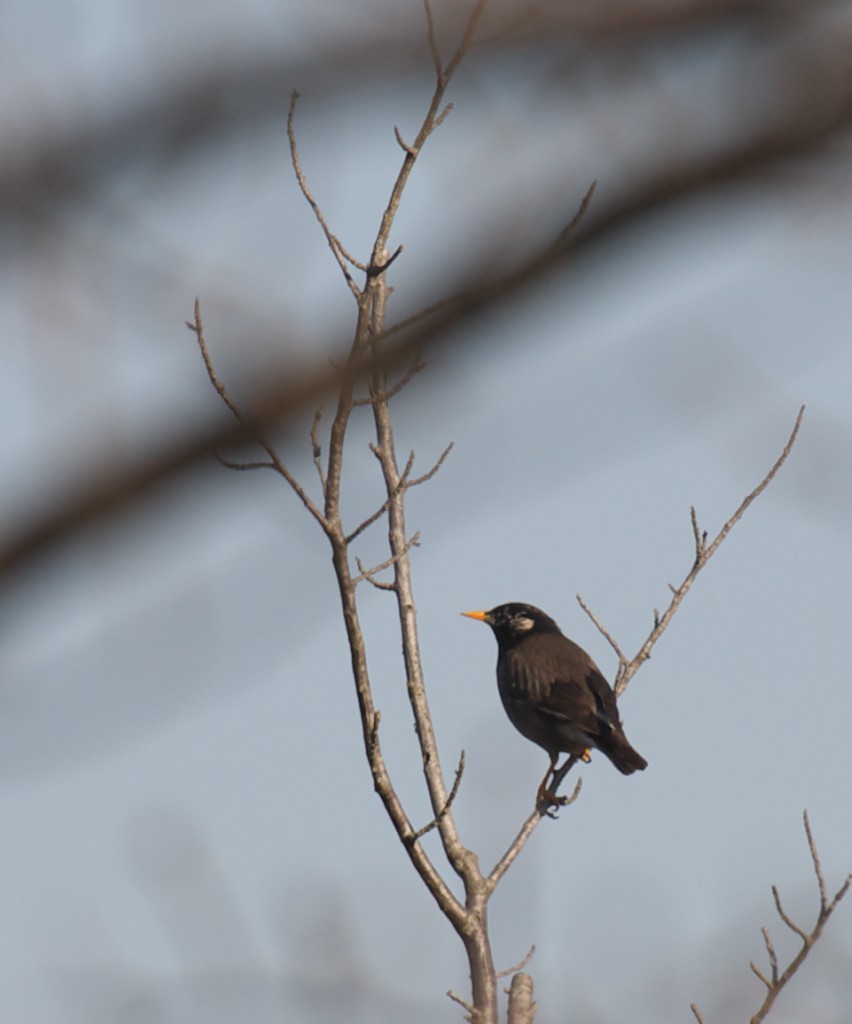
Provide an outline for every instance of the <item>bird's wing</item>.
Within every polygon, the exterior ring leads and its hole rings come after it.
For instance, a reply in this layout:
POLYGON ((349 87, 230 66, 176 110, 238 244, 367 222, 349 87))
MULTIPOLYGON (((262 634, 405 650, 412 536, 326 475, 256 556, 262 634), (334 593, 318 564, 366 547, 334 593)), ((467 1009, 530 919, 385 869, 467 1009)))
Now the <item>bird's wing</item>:
POLYGON ((543 713, 563 719, 580 728, 591 736, 601 736, 609 733, 619 722, 616 709, 609 707, 606 698, 610 689, 605 679, 591 668, 583 677, 564 680, 557 678, 545 698, 540 704, 540 709, 543 713))
POLYGON ((559 636, 559 644, 536 644, 535 657, 529 657, 519 650, 516 658, 513 651, 507 652, 508 660, 506 679, 511 699, 538 709, 543 714, 564 720, 595 737, 607 734, 621 726, 614 696, 608 683, 592 660, 583 650, 563 636, 559 636))

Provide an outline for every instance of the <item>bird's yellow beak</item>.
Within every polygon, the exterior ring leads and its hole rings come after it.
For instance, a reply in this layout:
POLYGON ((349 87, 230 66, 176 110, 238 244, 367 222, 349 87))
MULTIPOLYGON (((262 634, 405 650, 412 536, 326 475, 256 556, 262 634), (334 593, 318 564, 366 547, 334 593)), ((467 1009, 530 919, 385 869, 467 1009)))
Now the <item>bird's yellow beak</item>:
POLYGON ((485 611, 467 611, 465 612, 461 612, 462 615, 468 617, 478 620, 488 622, 488 613, 485 611))

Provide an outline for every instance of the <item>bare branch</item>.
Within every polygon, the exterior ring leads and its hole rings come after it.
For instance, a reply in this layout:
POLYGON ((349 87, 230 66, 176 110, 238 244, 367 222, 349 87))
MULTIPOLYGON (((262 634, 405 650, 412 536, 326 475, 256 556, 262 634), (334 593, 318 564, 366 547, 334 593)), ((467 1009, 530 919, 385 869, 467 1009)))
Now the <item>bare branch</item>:
POLYGON ((445 107, 441 113, 435 118, 433 127, 437 128, 440 126, 453 110, 454 104, 450 101, 445 107))
POLYGON ((370 583, 374 588, 389 592, 395 591, 395 585, 394 581, 385 582, 376 579, 371 571, 366 570, 360 559, 356 558, 356 564, 359 570, 360 575, 352 581, 356 584, 366 581, 370 583))
POLYGON ((762 932, 767 951, 768 958, 770 963, 771 975, 773 983, 777 982, 778 978, 778 961, 777 956, 768 928, 764 926, 762 932))
POLYGON ((370 265, 367 269, 368 277, 377 277, 385 273, 387 270, 404 251, 404 247, 401 243, 390 256, 386 256, 381 262, 370 265))
POLYGON ((527 966, 535 954, 536 950, 535 944, 532 944, 528 951, 521 961, 510 967, 497 972, 497 978, 500 978, 515 974, 527 966))
MULTIPOLYGON (((381 518, 387 512, 392 495, 389 495, 378 510, 359 524, 346 538, 347 545, 349 544, 368 528, 381 518)), ((398 489, 404 488, 414 463, 415 455, 412 450, 397 486, 398 489)), ((378 451, 374 445, 370 445, 371 450, 378 459, 378 451)))
POLYGON ((805 410, 803 405, 799 410, 791 433, 780 454, 769 471, 760 482, 743 500, 721 529, 713 541, 707 546, 706 534, 700 530, 695 509, 691 509, 691 520, 696 552, 693 566, 678 587, 668 584, 673 596, 669 606, 661 616, 655 609, 653 628, 635 656, 629 661, 620 660, 614 687, 616 696, 620 696, 643 663, 649 659, 654 646, 671 621, 679 606, 702 569, 712 557, 733 528, 738 523, 754 500, 766 489, 789 456, 797 438, 805 410))
POLYGON ((425 473, 420 476, 409 481, 406 485, 406 490, 420 485, 433 478, 440 469, 453 448, 455 443, 450 442, 441 454, 435 464, 425 473))
POLYGON ((753 973, 763 982, 767 989, 771 990, 772 984, 763 974, 756 966, 753 961, 750 961, 749 966, 753 973))
POLYGON ((470 15, 461 40, 456 51, 444 69, 442 79, 448 82, 467 53, 473 45, 476 31, 487 4, 487 0, 477 0, 470 15))
POLYGON ((789 456, 796 441, 806 407, 802 405, 799 411, 792 431, 787 442, 770 470, 756 488, 748 494, 735 512, 724 525, 715 539, 706 550, 703 559, 704 563, 712 556, 755 499, 760 496, 772 481, 789 456))
MULTIPOLYGON (((438 48, 431 0, 423 0, 430 48, 436 75, 436 86, 424 119, 413 143, 404 147, 404 158, 390 194, 375 240, 369 267, 386 267, 389 261, 385 255, 391 228, 393 224, 406 186, 412 170, 425 142, 449 112, 449 104, 444 107, 444 96, 451 80, 461 61, 472 45, 474 33, 485 8, 487 0, 476 0, 458 47, 447 65, 443 65, 438 48)), ((384 315, 379 326, 384 330, 384 315)))
POLYGON ((695 544, 695 556, 696 562, 700 561, 705 554, 707 535, 706 531, 701 531, 699 526, 695 507, 691 505, 690 510, 691 520, 695 544))
POLYGON ((414 360, 399 380, 395 384, 379 395, 373 395, 363 398, 355 399, 352 406, 359 407, 371 405, 378 401, 387 401, 394 397, 402 391, 413 378, 417 374, 426 367, 426 363, 421 361, 418 356, 414 360))
MULTIPOLYGON (((228 468, 244 470, 270 467, 281 475, 325 532, 328 532, 328 524, 326 519, 310 498, 307 493, 285 466, 270 443, 259 436, 254 439, 269 455, 270 462, 237 463, 225 460, 217 454, 217 458, 228 468)), ((200 305, 200 300, 196 297, 194 304, 194 322, 187 321, 187 327, 195 334, 207 374, 218 395, 237 421, 245 425, 248 421, 217 375, 210 356, 206 343, 200 305)))
POLYGON ((580 594, 578 593, 575 598, 598 630, 611 646, 616 654, 620 665, 626 665, 628 662, 617 643, 608 631, 602 625, 596 616, 589 608, 580 594))
POLYGON ((819 888, 821 912, 825 912, 828 905, 827 887, 812 832, 807 809, 803 813, 803 821, 809 848, 819 888))
POLYGON ((542 813, 537 807, 524 822, 520 830, 506 851, 489 873, 486 880, 489 890, 493 891, 505 873, 520 853, 542 818, 542 813))
POLYGON ((462 749, 460 756, 458 767, 457 767, 453 784, 444 806, 434 818, 426 825, 420 828, 412 837, 412 841, 418 840, 439 825, 441 820, 450 809, 455 799, 459 789, 465 766, 465 753, 462 749))
POLYGON ((417 152, 409 145, 404 140, 397 126, 394 126, 394 133, 396 140, 405 153, 413 159, 417 157, 417 152))
POLYGON ((430 0, 423 0, 427 23, 427 27, 429 47, 433 62, 437 79, 440 85, 443 76, 443 72, 442 63, 438 47, 433 14, 430 0))
POLYGON ((343 274, 350 291, 359 302, 362 294, 350 274, 347 262, 366 273, 367 267, 349 254, 339 239, 331 230, 319 206, 309 188, 301 165, 296 141, 294 121, 296 105, 299 97, 298 91, 294 90, 291 94, 287 123, 287 130, 290 148, 291 160, 300 190, 311 208, 326 238, 328 244, 343 274))
MULTIPOLYGON (((401 493, 410 488, 421 485, 431 479, 440 469, 453 447, 452 441, 443 452, 437 461, 427 472, 416 478, 409 479, 415 458, 415 452, 410 452, 406 465, 398 481, 395 493, 401 493)), ((375 512, 364 520, 350 533, 345 538, 348 544, 381 518, 388 510, 390 501, 394 495, 390 495, 375 512)), ((378 450, 374 444, 369 446, 378 459, 380 458, 378 450)))
MULTIPOLYGON (((314 405, 330 392, 338 392, 338 403, 329 438, 328 492, 325 496, 326 514, 332 519, 339 499, 340 460, 331 456, 340 449, 351 409, 350 384, 375 369, 377 354, 364 352, 364 324, 369 312, 365 301, 358 314, 358 323, 344 376, 336 366, 293 379, 281 373, 255 392, 250 411, 231 425, 187 433, 177 443, 173 441, 140 463, 126 468, 114 466, 92 480, 81 494, 55 502, 47 516, 26 522, 0 549, 0 574, 10 572, 80 528, 117 512, 158 484, 178 475, 218 450, 257 439, 264 431, 280 425, 281 420, 314 405)), ((422 320, 430 320, 390 349, 382 348, 381 364, 389 370, 404 365, 428 345, 436 346, 452 335, 449 328, 459 328, 553 270, 556 264, 550 247, 496 282, 487 278, 491 255, 470 276, 471 285, 451 298, 435 304, 383 333, 384 338, 422 320)))
POLYGON ((778 915, 789 929, 799 936, 802 941, 807 945, 810 937, 807 932, 795 923, 786 913, 782 905, 779 892, 776 886, 772 885, 771 890, 778 915))
POLYGON ((460 1005, 467 1011, 466 1020, 471 1024, 476 1024, 477 1018, 477 1012, 474 1006, 465 1000, 452 990, 448 990, 446 994, 450 999, 460 1005))
POLYGON ((698 1024, 706 1024, 706 1023, 696 1004, 694 1002, 690 1004, 690 1008, 698 1024))
POLYGON ((269 469, 276 470, 276 466, 270 461, 240 462, 232 461, 217 453, 215 457, 220 464, 225 468, 237 471, 249 471, 261 469, 269 469))
MULTIPOLYGON (((820 937, 829 918, 852 885, 852 875, 848 876, 833 898, 829 901, 822 869, 810 826, 808 815, 805 810, 804 820, 807 839, 817 878, 820 900, 820 909, 813 930, 808 932, 795 924, 783 908, 777 887, 773 885, 771 890, 777 913, 786 926, 802 940, 800 949, 784 970, 780 973, 777 955, 767 927, 761 928, 770 967, 769 979, 752 961, 749 967, 767 989, 762 1005, 750 1019, 750 1024, 760 1024, 766 1017, 779 994, 794 976, 820 937)), ((700 1019, 693 1003, 693 1010, 700 1019)))
POLYGON ((194 321, 186 321, 186 326, 195 334, 204 365, 209 378, 213 386, 220 398, 237 420, 242 421, 243 417, 239 408, 219 378, 213 365, 206 342, 199 298, 196 296, 194 303, 194 321))
POLYGON ((376 574, 392 566, 398 565, 412 547, 419 546, 420 540, 419 530, 408 540, 400 550, 395 552, 382 562, 369 569, 364 569, 360 560, 356 559, 360 575, 353 578, 351 582, 354 586, 366 580, 378 588, 386 590, 396 590, 395 582, 385 583, 378 581, 374 578, 376 574))
POLYGON ((403 845, 415 869, 446 916, 457 929, 463 927, 466 917, 466 910, 447 885, 419 842, 408 842, 414 830, 391 781, 382 753, 379 734, 380 712, 375 708, 367 665, 365 642, 359 619, 355 595, 357 591, 350 578, 346 544, 342 537, 338 521, 331 524, 328 535, 331 542, 334 567, 342 604, 343 618, 352 660, 352 666, 366 752, 374 786, 403 845))
MULTIPOLYGON (((542 818, 544 813, 541 809, 536 808, 523 824, 520 830, 505 853, 492 869, 485 880, 488 893, 492 892, 508 869, 520 853, 542 818)), ((575 802, 582 788, 582 779, 579 779, 570 797, 563 798, 566 805, 575 802)), ((560 783, 554 783, 555 788, 560 783)))

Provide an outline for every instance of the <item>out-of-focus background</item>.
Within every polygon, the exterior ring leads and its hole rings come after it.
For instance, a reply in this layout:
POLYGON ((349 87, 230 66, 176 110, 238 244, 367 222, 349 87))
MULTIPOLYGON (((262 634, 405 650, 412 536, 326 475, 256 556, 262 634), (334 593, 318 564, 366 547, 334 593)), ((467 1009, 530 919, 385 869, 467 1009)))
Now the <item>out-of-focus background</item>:
MULTIPOLYGON (((747 961, 764 962, 760 926, 769 924, 783 960, 796 948, 774 912, 769 885, 778 884, 790 915, 810 927, 818 898, 800 815, 808 807, 830 889, 852 868, 849 640, 852 605, 852 4, 841 2, 491 2, 480 36, 450 90, 454 109, 420 156, 391 239, 406 248, 393 267, 391 313, 398 318, 457 289, 474 267, 511 268, 559 233, 594 179, 598 189, 575 253, 543 280, 442 338, 395 409, 398 443, 425 470, 451 439, 456 447, 437 478, 410 495, 409 522, 423 537, 412 559, 427 683, 446 770, 465 748, 468 764, 455 809, 463 839, 489 867, 526 817, 547 758, 507 724, 495 690, 493 637, 456 613, 518 599, 541 605, 613 675, 614 657, 573 598, 578 591, 631 655, 691 563, 690 504, 712 535, 774 462, 804 402, 807 416, 791 459, 712 562, 621 703, 627 733, 650 767, 627 780, 595 756, 578 803, 539 829, 493 900, 491 922, 500 967, 520 961, 531 944, 540 1022, 685 1021, 694 999, 709 1021, 749 1019, 763 995, 747 961)), ((458 1020, 443 992, 467 986, 462 949, 410 868, 369 784, 328 551, 318 528, 273 474, 228 472, 209 458, 14 567, 0 589, 0 1018, 22 1024, 458 1020)), ((22 533, 113 472, 127 473, 187 434, 226 423, 185 323, 200 296, 213 360, 237 398, 249 405, 257 383, 321 367, 351 336, 355 304, 294 181, 285 135, 290 91, 302 91, 295 122, 305 174, 330 223, 350 251, 365 259, 402 155, 392 129, 412 140, 434 88, 423 7, 415 0, 6 3, 0 37, 0 354, 0 543, 9 551, 22 533)), ((388 765, 415 822, 428 818, 389 596, 366 589, 361 596, 388 765)), ((841 906, 807 965, 773 1010, 774 1022, 845 1022, 852 1004, 852 905, 841 906)), ((352 524, 382 501, 365 418, 355 425, 345 494, 352 524)), ((294 472, 313 488, 307 417, 288 421, 279 449, 294 472)), ((450 1, 433 4, 439 44, 450 55, 466 12, 450 1)), ((381 526, 358 549, 367 560, 380 550, 381 526)))

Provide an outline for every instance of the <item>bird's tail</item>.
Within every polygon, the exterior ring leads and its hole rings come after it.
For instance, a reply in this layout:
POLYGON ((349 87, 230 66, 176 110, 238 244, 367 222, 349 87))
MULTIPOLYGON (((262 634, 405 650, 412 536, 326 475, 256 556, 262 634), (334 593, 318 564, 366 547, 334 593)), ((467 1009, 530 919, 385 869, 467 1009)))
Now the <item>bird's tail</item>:
POLYGON ((644 770, 647 766, 647 762, 629 743, 625 738, 620 737, 606 749, 600 748, 619 771, 627 776, 638 770, 644 770))

